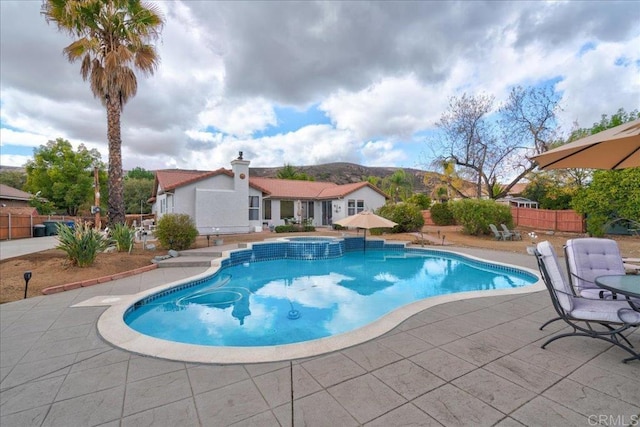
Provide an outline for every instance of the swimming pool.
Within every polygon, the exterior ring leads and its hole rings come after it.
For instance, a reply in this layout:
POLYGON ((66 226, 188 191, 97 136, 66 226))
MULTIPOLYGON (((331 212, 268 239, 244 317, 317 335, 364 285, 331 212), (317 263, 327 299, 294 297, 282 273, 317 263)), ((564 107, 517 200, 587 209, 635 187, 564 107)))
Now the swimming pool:
POLYGON ((430 253, 422 251, 372 250, 350 252, 334 259, 301 260, 285 258, 261 262, 248 262, 224 268, 210 279, 175 292, 166 293, 143 300, 125 314, 125 323, 140 333, 167 340, 200 345, 221 346, 268 346, 289 344, 325 338, 357 329, 407 304, 438 295, 480 290, 517 288, 535 283, 537 278, 527 273, 504 269, 456 256, 430 253))
POLYGON ((398 245, 367 241, 367 252, 352 250, 358 244, 341 238, 344 247, 352 249, 339 257, 309 261, 304 259, 282 260, 282 244, 253 244, 246 250, 232 251, 223 259, 216 262, 212 270, 190 280, 173 283, 116 301, 99 319, 98 329, 103 338, 117 346, 134 352, 170 359, 196 362, 241 363, 276 361, 311 356, 333 351, 372 339, 390 330, 409 317, 431 306, 462 298, 532 292, 542 288, 534 271, 440 250, 405 249, 403 244, 398 245), (403 265, 396 271, 390 267, 397 263, 403 265))

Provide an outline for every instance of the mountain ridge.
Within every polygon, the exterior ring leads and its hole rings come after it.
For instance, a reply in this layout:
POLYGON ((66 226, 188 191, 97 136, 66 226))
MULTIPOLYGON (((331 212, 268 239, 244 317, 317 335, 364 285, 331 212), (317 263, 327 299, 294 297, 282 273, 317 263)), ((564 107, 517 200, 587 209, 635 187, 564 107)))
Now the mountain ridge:
MULTIPOLYGON (((413 168, 407 168, 380 166, 367 166, 346 162, 334 162, 319 165, 301 166, 292 166, 297 172, 305 174, 317 181, 332 182, 338 184, 346 184, 360 182, 371 176, 385 178, 391 175, 396 171, 401 169, 413 177, 414 191, 425 193, 431 193, 437 186, 441 185, 441 175, 440 173, 413 168)), ((282 167, 250 167, 250 175, 258 177, 275 178, 282 167)))

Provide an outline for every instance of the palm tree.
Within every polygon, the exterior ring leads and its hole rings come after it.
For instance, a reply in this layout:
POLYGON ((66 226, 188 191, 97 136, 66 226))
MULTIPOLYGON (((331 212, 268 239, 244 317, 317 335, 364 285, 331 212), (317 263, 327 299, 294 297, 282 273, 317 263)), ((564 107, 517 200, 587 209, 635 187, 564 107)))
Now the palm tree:
POLYGON ((411 196, 413 192, 413 179, 412 175, 407 174, 404 169, 398 169, 391 175, 386 177, 383 181, 383 188, 392 198, 394 203, 396 203, 400 200, 403 200, 411 196))
POLYGON ((125 223, 124 187, 123 183, 121 125, 120 118, 125 103, 137 93, 137 80, 133 69, 139 70, 146 75, 152 75, 159 62, 159 57, 153 45, 149 43, 159 37, 164 21, 156 6, 143 4, 140 0, 44 0, 41 12, 48 22, 56 22, 59 31, 65 31, 77 39, 62 50, 70 62, 81 61, 81 74, 84 81, 89 80, 91 89, 95 97, 100 99, 107 111, 109 162, 108 173, 109 191, 108 204, 109 224, 125 223))

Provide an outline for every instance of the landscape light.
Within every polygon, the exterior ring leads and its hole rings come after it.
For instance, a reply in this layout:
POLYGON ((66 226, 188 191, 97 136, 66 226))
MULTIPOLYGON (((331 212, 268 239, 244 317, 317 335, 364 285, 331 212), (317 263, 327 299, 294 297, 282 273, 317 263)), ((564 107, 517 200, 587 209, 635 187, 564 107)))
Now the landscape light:
POLYGON ((30 271, 26 271, 23 276, 25 281, 25 285, 24 298, 25 300, 27 297, 27 295, 28 283, 32 276, 32 272, 30 271))

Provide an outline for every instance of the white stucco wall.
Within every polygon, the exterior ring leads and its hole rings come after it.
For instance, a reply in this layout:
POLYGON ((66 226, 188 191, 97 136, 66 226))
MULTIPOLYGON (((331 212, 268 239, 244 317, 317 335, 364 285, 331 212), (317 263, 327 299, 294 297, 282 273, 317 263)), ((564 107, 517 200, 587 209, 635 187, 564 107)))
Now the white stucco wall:
POLYGON ((218 175, 209 179, 198 181, 194 186, 194 200, 192 204, 194 211, 193 219, 200 234, 213 234, 217 228, 220 234, 245 233, 252 231, 252 224, 259 225, 261 221, 249 221, 249 192, 248 161, 235 159, 232 163, 234 176, 218 175))
POLYGON ((364 187, 347 195, 342 199, 332 201, 333 209, 332 218, 333 222, 349 216, 348 209, 348 200, 364 200, 364 210, 373 211, 377 210, 385 204, 385 197, 369 187, 364 187))

